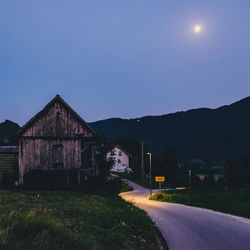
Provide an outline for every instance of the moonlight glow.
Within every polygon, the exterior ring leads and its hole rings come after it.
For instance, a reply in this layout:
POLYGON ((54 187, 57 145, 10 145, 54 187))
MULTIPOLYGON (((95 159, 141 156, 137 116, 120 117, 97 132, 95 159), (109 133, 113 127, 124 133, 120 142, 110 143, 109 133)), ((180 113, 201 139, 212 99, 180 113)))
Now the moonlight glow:
POLYGON ((195 27, 194 25, 194 31, 195 33, 199 33, 201 30, 201 26, 200 25, 196 25, 195 27))

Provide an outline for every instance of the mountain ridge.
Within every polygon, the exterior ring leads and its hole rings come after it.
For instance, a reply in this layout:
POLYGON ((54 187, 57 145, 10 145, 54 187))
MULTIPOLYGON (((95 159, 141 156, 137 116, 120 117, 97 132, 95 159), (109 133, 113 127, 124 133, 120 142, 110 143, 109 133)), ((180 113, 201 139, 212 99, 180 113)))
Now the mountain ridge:
MULTIPOLYGON (((250 96, 248 96, 244 98, 234 102, 230 104, 220 106, 216 108, 208 108, 206 107, 194 108, 183 111, 178 111, 165 114, 157 115, 147 115, 139 117, 131 118, 127 118, 113 117, 105 119, 95 121, 91 122, 88 122, 88 124, 92 124, 100 122, 114 119, 127 120, 136 120, 144 118, 153 117, 159 117, 171 115, 182 113, 199 110, 216 110, 226 108, 235 105, 241 104, 244 102, 250 103, 250 96)), ((249 105, 250 107, 250 104, 249 105)))
POLYGON ((169 147, 175 149, 181 160, 186 161, 190 160, 194 158, 199 158, 217 164, 224 164, 231 157, 250 153, 250 97, 246 97, 229 105, 225 105, 214 109, 210 108, 200 108, 183 111, 157 116, 147 116, 130 119, 112 118, 91 123, 88 123, 99 133, 105 133, 110 139, 115 138, 118 134, 122 134, 126 137, 144 141, 152 152, 157 155, 162 155, 164 149, 169 147))
MULTIPOLYGON (((179 160, 186 162, 193 159, 201 159, 214 164, 224 164, 230 157, 234 157, 245 154, 250 154, 250 96, 233 103, 216 108, 199 108, 160 115, 151 115, 129 119, 115 118, 110 118, 88 123, 97 133, 104 133, 110 141, 120 134, 130 139, 143 140, 153 154, 157 156, 161 156, 166 148, 171 148, 176 150, 179 160)), ((0 141, 5 141, 18 131, 19 125, 13 122, 7 120, 0 124, 0 141)))
POLYGON ((7 143, 8 139, 16 133, 20 128, 20 126, 16 123, 9 120, 5 120, 4 122, 0 123, 0 143, 3 144, 7 143))

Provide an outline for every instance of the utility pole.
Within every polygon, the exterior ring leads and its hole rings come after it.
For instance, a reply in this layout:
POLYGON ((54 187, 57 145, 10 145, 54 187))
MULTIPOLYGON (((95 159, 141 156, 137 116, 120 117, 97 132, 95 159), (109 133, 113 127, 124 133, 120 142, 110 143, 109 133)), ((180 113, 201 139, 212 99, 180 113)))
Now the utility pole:
POLYGON ((97 175, 96 171, 95 160, 95 156, 94 147, 92 144, 91 148, 92 158, 91 156, 92 164, 92 170, 95 174, 95 177, 97 175))
POLYGON ((144 170, 144 147, 143 142, 142 140, 141 147, 141 175, 143 178, 145 173, 144 170))
POLYGON ((149 156, 150 172, 150 197, 152 194, 152 177, 151 164, 151 153, 147 153, 149 156))
POLYGON ((189 178, 189 183, 191 189, 191 170, 189 168, 188 172, 189 178))

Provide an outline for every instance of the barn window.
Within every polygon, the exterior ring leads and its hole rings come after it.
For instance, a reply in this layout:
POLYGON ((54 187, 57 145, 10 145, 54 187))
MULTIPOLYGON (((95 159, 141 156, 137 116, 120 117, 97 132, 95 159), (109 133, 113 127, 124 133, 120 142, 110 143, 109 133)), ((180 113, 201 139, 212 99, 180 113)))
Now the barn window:
POLYGON ((115 156, 116 154, 116 153, 113 149, 110 154, 111 156, 115 156))
POLYGON ((119 151, 118 155, 121 156, 122 156, 122 151, 119 151))

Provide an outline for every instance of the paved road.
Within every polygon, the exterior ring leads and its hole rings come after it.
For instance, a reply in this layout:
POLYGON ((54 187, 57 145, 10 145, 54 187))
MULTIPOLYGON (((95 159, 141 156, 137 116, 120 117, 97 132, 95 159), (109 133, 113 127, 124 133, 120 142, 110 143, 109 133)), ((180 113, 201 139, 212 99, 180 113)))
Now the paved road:
POLYGON ((170 250, 193 250, 200 249, 237 250, 250 250, 250 220, 244 218, 200 208, 192 207, 174 203, 160 202, 148 200, 149 190, 131 182, 127 183, 134 188, 134 191, 119 194, 127 201, 131 201, 140 208, 146 211, 159 228, 168 244, 170 250))

